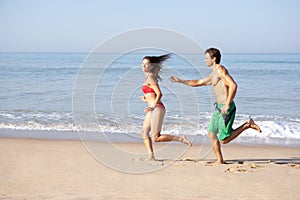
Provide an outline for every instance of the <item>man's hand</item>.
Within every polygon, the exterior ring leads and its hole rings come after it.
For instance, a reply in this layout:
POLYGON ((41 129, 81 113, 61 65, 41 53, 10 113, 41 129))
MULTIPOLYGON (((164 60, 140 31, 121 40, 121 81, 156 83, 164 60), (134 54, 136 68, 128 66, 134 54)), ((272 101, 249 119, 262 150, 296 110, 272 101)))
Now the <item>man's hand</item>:
POLYGON ((172 82, 175 83, 182 83, 182 80, 176 77, 177 76, 172 76, 168 79, 172 82))
POLYGON ((229 106, 225 104, 223 108, 221 110, 222 114, 226 114, 228 112, 229 108, 229 106))

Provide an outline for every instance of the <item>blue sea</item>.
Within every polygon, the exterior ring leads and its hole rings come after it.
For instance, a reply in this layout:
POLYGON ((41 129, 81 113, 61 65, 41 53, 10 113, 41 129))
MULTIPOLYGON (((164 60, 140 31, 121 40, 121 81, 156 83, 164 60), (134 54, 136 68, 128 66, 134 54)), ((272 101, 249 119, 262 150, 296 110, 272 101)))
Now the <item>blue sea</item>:
MULTIPOLYGON (((81 76, 85 73, 83 69, 89 69, 87 63, 89 53, 0 53, 0 129, 2 134, 22 130, 29 132, 38 132, 39 134, 55 132, 57 137, 71 131, 80 131, 86 133, 113 135, 122 138, 125 134, 138 138, 143 121, 145 103, 138 99, 142 95, 141 88, 145 78, 141 68, 141 63, 144 56, 149 55, 157 55, 157 53, 151 53, 131 52, 118 57, 108 64, 94 61, 91 73, 93 78, 97 78, 96 83, 83 85, 78 79, 85 79, 88 84, 91 76, 81 76), (83 125, 75 119, 78 112, 94 116, 96 123, 85 120, 83 125), (77 98, 88 98, 93 105, 89 106, 79 105, 73 102, 81 102, 77 98), (78 87, 81 87, 81 93, 76 92, 78 87)), ((246 130, 235 142, 242 143, 253 141, 270 144, 277 143, 296 145, 300 145, 300 110, 298 105, 300 101, 300 54, 223 54, 221 63, 226 67, 238 85, 238 90, 235 100, 237 107, 237 113, 234 128, 238 127, 250 117, 254 119, 261 128, 264 133, 258 133, 252 130, 246 130)), ((211 87, 198 87, 193 88, 178 84, 170 83, 169 76, 175 75, 185 79, 199 79, 209 75, 211 69, 205 65, 204 56, 200 54, 185 54, 181 55, 173 54, 171 58, 164 63, 164 68, 161 74, 162 80, 160 84, 163 94, 162 100, 167 110, 163 128, 163 133, 179 135, 184 134, 190 137, 205 136, 207 132, 207 127, 214 108, 215 97, 211 87)))

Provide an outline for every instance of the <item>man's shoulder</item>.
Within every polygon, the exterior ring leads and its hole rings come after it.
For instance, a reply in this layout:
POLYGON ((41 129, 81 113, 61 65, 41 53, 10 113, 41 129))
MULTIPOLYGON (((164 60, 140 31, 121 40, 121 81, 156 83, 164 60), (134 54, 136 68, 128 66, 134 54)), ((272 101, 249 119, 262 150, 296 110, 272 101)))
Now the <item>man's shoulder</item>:
POLYGON ((220 64, 219 63, 216 67, 216 68, 220 74, 224 74, 225 72, 225 74, 229 72, 228 71, 226 67, 220 64))
POLYGON ((222 70, 227 70, 225 66, 220 64, 217 64, 216 67, 219 71, 219 69, 222 70))

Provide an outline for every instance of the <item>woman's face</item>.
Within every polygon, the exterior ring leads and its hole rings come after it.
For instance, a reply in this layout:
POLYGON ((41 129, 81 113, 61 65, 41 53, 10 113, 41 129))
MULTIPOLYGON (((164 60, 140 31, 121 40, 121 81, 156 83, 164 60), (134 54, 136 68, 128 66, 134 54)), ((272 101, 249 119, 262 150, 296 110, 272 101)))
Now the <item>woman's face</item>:
POLYGON ((143 59, 142 64, 142 68, 144 72, 150 72, 151 68, 150 61, 147 59, 143 59))

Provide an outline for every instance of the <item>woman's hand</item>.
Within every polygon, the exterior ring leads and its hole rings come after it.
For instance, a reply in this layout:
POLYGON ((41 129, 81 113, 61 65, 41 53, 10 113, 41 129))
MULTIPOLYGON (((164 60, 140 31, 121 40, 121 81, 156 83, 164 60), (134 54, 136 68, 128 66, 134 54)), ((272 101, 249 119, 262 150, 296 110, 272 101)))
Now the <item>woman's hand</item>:
POLYGON ((148 107, 144 109, 145 114, 146 113, 150 111, 153 111, 155 109, 152 107, 148 107))
POLYGON ((146 97, 145 96, 141 96, 139 97, 142 101, 147 102, 146 97))

